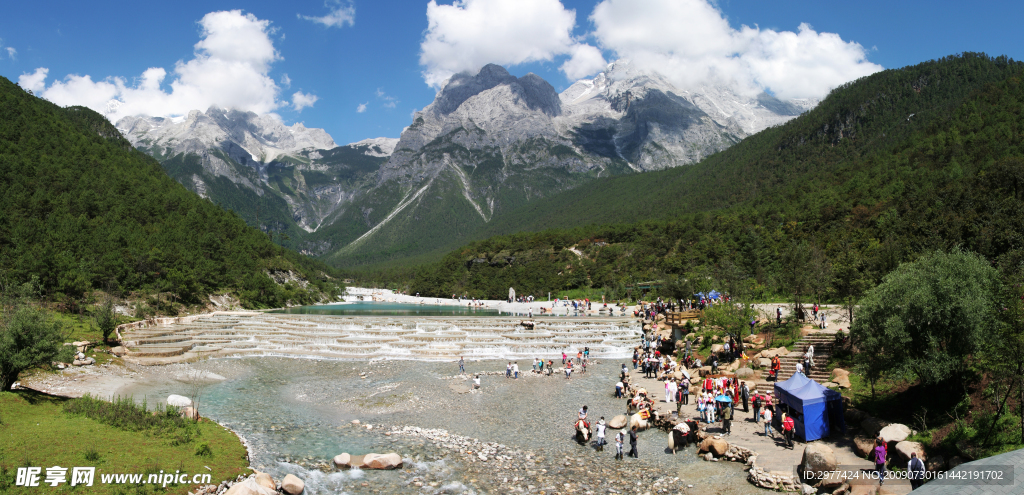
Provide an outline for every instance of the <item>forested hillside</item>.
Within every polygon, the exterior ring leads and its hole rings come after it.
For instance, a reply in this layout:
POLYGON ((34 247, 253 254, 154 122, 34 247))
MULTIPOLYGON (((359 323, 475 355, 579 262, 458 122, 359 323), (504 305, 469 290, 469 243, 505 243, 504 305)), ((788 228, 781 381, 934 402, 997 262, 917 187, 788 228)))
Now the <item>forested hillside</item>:
POLYGON ((6 79, 0 77, 0 282, 6 286, 26 284, 36 279, 43 298, 75 304, 92 289, 143 293, 171 292, 180 303, 199 303, 210 293, 234 292, 247 307, 279 306, 288 301, 307 302, 339 290, 328 267, 275 245, 266 235, 247 226, 238 216, 192 193, 170 178, 153 158, 135 150, 103 116, 83 107, 62 108, 35 97, 6 79), (269 275, 294 281, 277 285, 269 275))
POLYGON ((412 290, 433 296, 465 292, 477 296, 501 297, 511 285, 523 294, 592 287, 620 294, 634 281, 663 280, 666 293, 684 294, 710 286, 761 297, 797 294, 835 300, 860 292, 900 263, 928 250, 961 246, 1015 271, 1024 255, 1024 141, 1024 89, 1021 84, 1022 63, 978 54, 965 54, 906 68, 885 71, 835 89, 817 108, 784 125, 768 129, 693 166, 598 181, 586 187, 532 203, 490 225, 493 232, 503 233, 556 226, 566 229, 492 237, 452 252, 441 262, 419 270, 412 290))

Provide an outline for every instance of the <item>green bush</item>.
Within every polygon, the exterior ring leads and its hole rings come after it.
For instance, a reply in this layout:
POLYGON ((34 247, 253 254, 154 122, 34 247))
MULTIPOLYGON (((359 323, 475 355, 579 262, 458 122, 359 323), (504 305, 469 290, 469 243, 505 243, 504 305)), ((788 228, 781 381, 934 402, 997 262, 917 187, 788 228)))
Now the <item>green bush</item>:
POLYGON ((196 448, 195 453, 196 456, 202 457, 206 458, 213 457, 213 453, 210 447, 207 443, 202 443, 196 448))
POLYGON ((21 372, 32 367, 51 362, 59 353, 66 335, 65 326, 50 314, 41 309, 20 303, 6 305, 0 309, 0 370, 0 390, 9 390, 21 372))

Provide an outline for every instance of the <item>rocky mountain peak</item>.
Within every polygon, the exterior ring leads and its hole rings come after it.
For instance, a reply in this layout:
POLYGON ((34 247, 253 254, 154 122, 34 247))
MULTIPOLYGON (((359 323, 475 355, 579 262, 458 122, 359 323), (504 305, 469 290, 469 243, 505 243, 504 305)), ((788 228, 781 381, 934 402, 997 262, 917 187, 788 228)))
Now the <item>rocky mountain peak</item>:
POLYGON ((487 64, 475 75, 464 72, 451 77, 429 108, 440 117, 453 113, 464 103, 471 98, 499 86, 508 86, 512 93, 516 95, 526 107, 554 116, 560 114, 560 103, 557 92, 547 81, 532 73, 520 78, 513 76, 503 67, 493 64, 487 64))

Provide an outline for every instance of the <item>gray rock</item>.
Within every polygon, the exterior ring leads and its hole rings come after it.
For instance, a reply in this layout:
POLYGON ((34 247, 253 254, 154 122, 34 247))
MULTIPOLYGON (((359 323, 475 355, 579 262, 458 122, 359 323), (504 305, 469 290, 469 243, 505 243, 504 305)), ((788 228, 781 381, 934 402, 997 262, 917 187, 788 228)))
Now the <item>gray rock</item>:
POLYGON ((910 461, 912 453, 917 453, 918 458, 924 461, 928 460, 925 452, 924 445, 918 442, 908 441, 903 440, 895 444, 895 450, 904 462, 910 461))
POLYGON ((888 444, 895 445, 896 443, 904 441, 912 433, 910 428, 905 425, 897 423, 893 423, 885 426, 879 431, 878 436, 881 437, 882 441, 888 444))
POLYGON ((866 436, 873 438, 877 437, 880 431, 890 423, 874 417, 867 417, 862 420, 860 425, 866 436))
POLYGON ((828 446, 821 442, 813 442, 806 445, 803 454, 801 464, 801 473, 809 472, 814 473, 813 480, 821 480, 826 474, 835 470, 838 464, 834 451, 828 446))
POLYGON ((619 429, 623 428, 627 425, 628 421, 628 417, 625 415, 615 415, 607 424, 608 428, 615 429, 619 429))
POLYGON ((292 474, 287 474, 282 481, 281 486, 282 490, 289 495, 300 495, 304 490, 304 481, 292 474))

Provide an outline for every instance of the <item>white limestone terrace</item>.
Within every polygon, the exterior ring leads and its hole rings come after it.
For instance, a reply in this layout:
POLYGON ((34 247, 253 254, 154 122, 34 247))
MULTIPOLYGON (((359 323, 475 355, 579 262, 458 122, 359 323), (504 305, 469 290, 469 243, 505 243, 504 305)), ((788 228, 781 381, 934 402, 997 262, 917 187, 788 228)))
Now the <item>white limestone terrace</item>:
POLYGON ((142 364, 161 364, 204 356, 228 357, 237 356, 276 356, 339 359, 400 359, 434 361, 453 361, 464 355, 468 359, 524 359, 541 358, 559 360, 563 351, 572 355, 588 346, 592 357, 615 359, 628 357, 642 334, 641 326, 625 318, 555 318, 534 320, 532 329, 522 325, 524 319, 519 317, 426 317, 334 316, 253 313, 204 316, 188 323, 162 327, 134 329, 122 335, 129 350, 128 358, 142 364))

